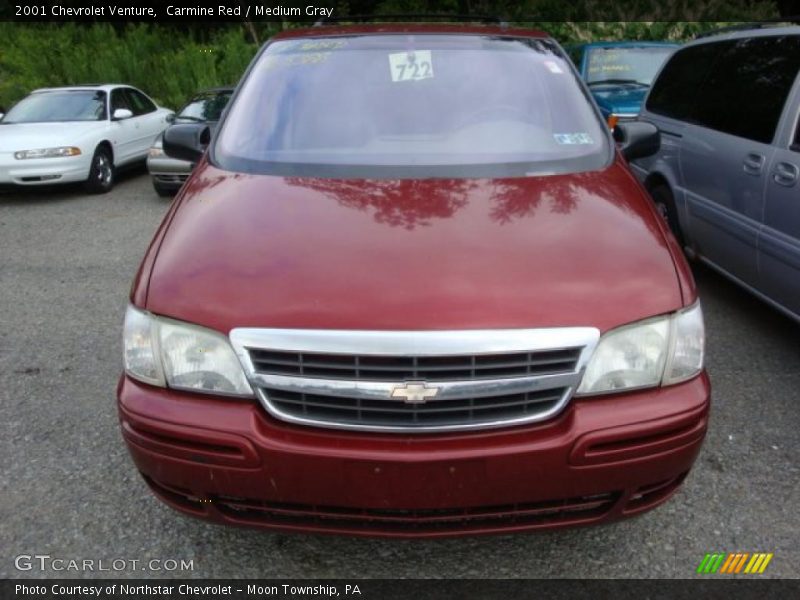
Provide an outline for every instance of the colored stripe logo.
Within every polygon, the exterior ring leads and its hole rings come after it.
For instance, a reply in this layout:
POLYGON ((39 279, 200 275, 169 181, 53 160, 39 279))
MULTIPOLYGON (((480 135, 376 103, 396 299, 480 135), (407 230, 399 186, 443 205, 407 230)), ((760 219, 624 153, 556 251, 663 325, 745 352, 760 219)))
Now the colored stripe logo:
POLYGON ((707 553, 695 571, 699 574, 760 574, 764 572, 767 566, 773 557, 773 553, 707 553))

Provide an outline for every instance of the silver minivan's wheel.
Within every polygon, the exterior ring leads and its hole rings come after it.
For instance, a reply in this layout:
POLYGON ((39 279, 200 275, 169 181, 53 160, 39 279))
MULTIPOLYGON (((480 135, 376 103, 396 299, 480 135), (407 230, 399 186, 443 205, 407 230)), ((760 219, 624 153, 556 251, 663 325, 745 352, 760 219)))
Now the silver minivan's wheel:
POLYGON ((649 190, 657 211, 666 223, 682 248, 685 246, 685 240, 680 225, 674 199, 670 190, 666 185, 660 184, 649 190))
POLYGON ((113 160, 110 153, 107 148, 101 146, 96 149, 92 161, 88 179, 85 184, 86 190, 91 193, 105 193, 111 190, 114 184, 114 169, 113 160))

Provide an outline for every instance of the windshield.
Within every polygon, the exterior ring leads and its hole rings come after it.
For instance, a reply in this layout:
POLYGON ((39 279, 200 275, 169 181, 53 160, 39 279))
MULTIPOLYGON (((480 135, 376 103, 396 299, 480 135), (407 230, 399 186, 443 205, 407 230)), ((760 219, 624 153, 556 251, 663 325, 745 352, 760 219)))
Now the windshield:
POLYGON ((207 121, 211 122, 219 120, 222 112, 229 100, 232 93, 231 91, 220 92, 201 94, 196 96, 181 110, 176 117, 195 121, 207 121))
POLYGON ((97 121, 106 119, 106 93, 102 91, 89 90, 85 91, 66 91, 40 92, 29 95, 11 108, 2 121, 2 124, 83 121, 97 121))
POLYGON ((614 47, 591 48, 588 55, 587 80, 589 84, 605 82, 614 83, 622 83, 626 82, 650 85, 664 61, 674 52, 675 47, 632 47, 628 48, 614 47))
POLYGON ((273 42, 256 62, 229 111, 213 151, 212 160, 224 168, 248 172, 318 176, 365 177, 487 177, 538 175, 600 169, 611 159, 608 135, 560 50, 553 41, 445 35, 376 35, 273 42))

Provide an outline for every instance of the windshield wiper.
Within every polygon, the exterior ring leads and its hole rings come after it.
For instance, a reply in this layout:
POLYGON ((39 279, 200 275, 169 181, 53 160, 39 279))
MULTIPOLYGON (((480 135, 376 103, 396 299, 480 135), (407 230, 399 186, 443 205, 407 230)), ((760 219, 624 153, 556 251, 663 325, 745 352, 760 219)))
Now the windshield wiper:
POLYGON ((599 85, 606 84, 628 84, 649 87, 650 84, 639 81, 632 79, 628 79, 618 78, 616 79, 612 79, 598 80, 588 83, 589 86, 599 85))

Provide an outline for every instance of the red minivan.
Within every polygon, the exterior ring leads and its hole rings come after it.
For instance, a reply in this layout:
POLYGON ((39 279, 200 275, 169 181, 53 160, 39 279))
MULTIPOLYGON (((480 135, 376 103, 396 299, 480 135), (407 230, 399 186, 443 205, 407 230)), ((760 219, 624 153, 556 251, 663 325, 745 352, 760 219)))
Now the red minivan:
POLYGON ((395 24, 324 27, 283 32, 264 46, 239 84, 212 141, 204 124, 175 125, 165 133, 165 152, 199 163, 161 224, 136 275, 124 324, 124 373, 117 387, 120 425, 135 465, 158 498, 183 513, 218 523, 292 531, 419 537, 501 532, 601 523, 640 513, 661 504, 678 489, 698 455, 708 424, 710 386, 703 367, 704 327, 695 285, 682 253, 626 162, 657 151, 659 134, 649 123, 622 123, 612 135, 561 47, 544 33, 500 26, 395 24))

